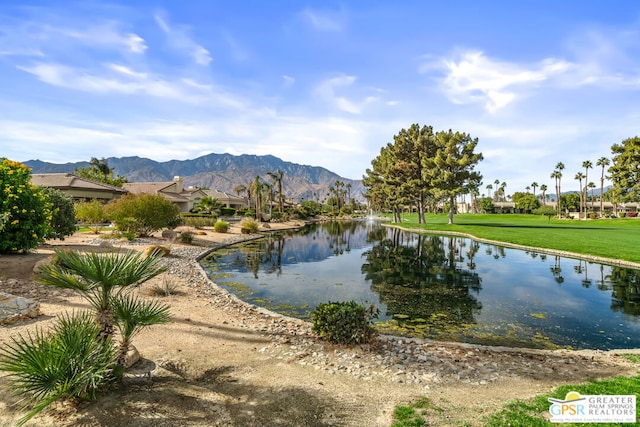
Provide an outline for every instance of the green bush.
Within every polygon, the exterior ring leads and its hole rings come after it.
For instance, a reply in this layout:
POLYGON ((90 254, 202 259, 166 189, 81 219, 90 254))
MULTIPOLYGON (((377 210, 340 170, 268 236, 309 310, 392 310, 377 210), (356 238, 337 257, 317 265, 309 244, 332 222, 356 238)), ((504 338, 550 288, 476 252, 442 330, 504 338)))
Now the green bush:
POLYGON ((191 244, 193 241, 193 233, 192 233, 188 231, 185 231, 180 233, 180 238, 182 243, 187 244, 191 244))
POLYGON ((146 236, 155 231, 165 228, 173 228, 181 223, 179 208, 169 201, 161 196, 150 194, 142 194, 138 195, 127 195, 106 205, 105 210, 107 216, 113 220, 120 231, 132 231, 141 236, 146 236))
POLYGON ((52 217, 50 224, 50 229, 46 236, 47 239, 58 239, 63 240, 67 236, 73 235, 77 229, 76 225, 76 221, 74 203, 72 198, 67 196, 62 192, 56 189, 46 187, 42 187, 43 193, 51 205, 52 217))
POLYGON ((379 314, 379 310, 372 304, 368 308, 358 304, 354 301, 348 302, 338 302, 320 303, 312 313, 312 330, 322 337, 326 338, 330 342, 342 344, 356 344, 367 343, 372 340, 376 333, 372 323, 373 319, 377 318, 379 314))
POLYGON ((231 216, 235 215, 236 211, 236 209, 235 208, 227 207, 224 207, 220 208, 221 215, 226 216, 231 216))
POLYGON ((51 205, 41 189, 32 185, 30 181, 30 169, 22 163, 9 160, 5 158, 0 158, 0 211, 6 219, 3 230, 0 234, 0 253, 9 252, 28 251, 43 243, 50 230, 50 224, 52 220, 51 205))
POLYGON ((228 231, 229 227, 229 223, 223 220, 218 220, 214 225, 214 230, 219 233, 225 233, 228 231))
POLYGON ((241 233, 244 234, 254 234, 259 232, 259 227, 260 227, 259 223, 255 220, 251 218, 246 218, 242 220, 240 224, 241 228, 241 233))
POLYGON ((107 218, 105 211, 105 205, 101 202, 97 200, 93 200, 90 202, 80 202, 75 204, 75 210, 76 218, 84 223, 93 225, 93 233, 98 235, 98 225, 104 222, 107 218))
POLYGON ((93 399, 98 388, 112 378, 117 356, 116 348, 110 339, 100 339, 100 328, 90 313, 71 315, 67 314, 59 318, 52 331, 46 334, 42 329, 37 328, 33 335, 12 337, 10 342, 0 347, 0 370, 5 371, 9 379, 9 386, 13 393, 25 399, 23 409, 30 408, 26 415, 18 421, 18 425, 22 425, 55 401, 62 399, 93 399))

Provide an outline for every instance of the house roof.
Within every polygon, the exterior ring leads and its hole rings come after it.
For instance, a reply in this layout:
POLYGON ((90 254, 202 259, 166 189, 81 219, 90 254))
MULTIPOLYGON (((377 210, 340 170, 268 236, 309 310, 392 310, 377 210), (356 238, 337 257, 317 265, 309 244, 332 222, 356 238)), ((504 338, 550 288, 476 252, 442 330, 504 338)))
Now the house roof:
POLYGON ((238 203, 243 203, 246 201, 244 198, 224 192, 216 190, 205 190, 206 195, 219 200, 223 200, 232 202, 234 201, 238 203))
POLYGON ((127 190, 118 187, 103 183, 80 177, 71 173, 54 173, 46 174, 31 174, 31 181, 33 185, 61 189, 70 189, 104 191, 123 194, 127 193, 127 190))
POLYGON ((174 184, 173 182, 144 182, 142 183, 124 183, 123 188, 134 194, 151 193, 155 194, 170 186, 174 184))

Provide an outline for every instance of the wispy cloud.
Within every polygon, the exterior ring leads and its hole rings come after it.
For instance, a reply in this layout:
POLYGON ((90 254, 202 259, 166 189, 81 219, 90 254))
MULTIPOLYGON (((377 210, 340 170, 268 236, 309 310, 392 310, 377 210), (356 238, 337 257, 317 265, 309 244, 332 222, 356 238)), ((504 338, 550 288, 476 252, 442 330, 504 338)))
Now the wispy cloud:
POLYGON ((346 14, 342 9, 338 11, 319 10, 309 7, 305 7, 299 14, 303 20, 309 24, 313 29, 328 32, 337 32, 343 30, 346 25, 346 14))
POLYGON ((198 65, 206 66, 213 60, 208 50, 193 40, 189 34, 189 29, 185 26, 174 26, 169 24, 168 20, 159 13, 155 13, 154 17, 156 22, 167 37, 169 45, 178 51, 183 51, 193 59, 198 65))
MULTIPOLYGON (((565 72, 571 68, 571 64, 563 60, 547 59, 528 67, 510 62, 494 60, 485 56, 482 51, 464 51, 452 59, 442 59, 438 65, 446 72, 442 82, 445 93, 452 102, 461 104, 468 103, 483 103, 486 110, 493 113, 509 104, 522 95, 525 90, 547 80, 551 77, 565 72)), ((434 64, 430 62, 422 65, 419 71, 424 73, 434 68, 434 64)))
POLYGON ((331 106, 339 110, 353 114, 361 114, 365 106, 375 103, 380 99, 376 96, 365 96, 361 101, 354 101, 343 95, 336 94, 341 90, 345 90, 353 86, 357 79, 355 76, 345 75, 339 75, 322 81, 315 87, 314 94, 325 101, 331 106))
POLYGON ((104 64, 99 67, 91 69, 82 69, 61 64, 40 62, 29 66, 22 66, 18 68, 37 77, 41 81, 54 86, 90 93, 107 95, 111 94, 142 95, 175 100, 186 103, 201 104, 237 109, 247 108, 246 102, 236 95, 210 84, 200 83, 190 78, 181 77, 173 79, 168 79, 151 73, 138 71, 121 64, 104 64))

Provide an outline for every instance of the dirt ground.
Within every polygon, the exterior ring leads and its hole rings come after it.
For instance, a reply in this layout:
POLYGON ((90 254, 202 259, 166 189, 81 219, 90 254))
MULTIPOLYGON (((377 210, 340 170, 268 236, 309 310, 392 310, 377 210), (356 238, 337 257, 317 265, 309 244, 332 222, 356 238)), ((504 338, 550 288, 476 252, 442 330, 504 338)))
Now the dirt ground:
MULTIPOLYGON (((430 425, 483 425, 483 417, 499 409, 505 401, 534 396, 562 383, 582 381, 589 377, 603 377, 620 374, 634 375, 637 369, 612 353, 600 352, 577 358, 569 382, 567 376, 550 372, 531 375, 531 370, 475 385, 453 381, 425 384, 392 381, 391 376, 363 379, 343 371, 327 371, 310 364, 302 364, 290 357, 279 357, 263 349, 273 344, 274 337, 268 326, 280 321, 277 317, 222 297, 220 288, 212 293, 191 281, 190 277, 201 277, 201 272, 192 271, 172 279, 177 291, 161 300, 171 306, 172 323, 147 328, 132 340, 142 356, 142 364, 155 369, 151 378, 143 375, 130 377, 121 385, 101 394, 97 400, 76 405, 57 405, 34 418, 28 425, 41 427, 64 426, 391 426, 393 407, 426 397, 441 410, 429 412, 430 425)), ((13 336, 49 326, 58 314, 68 311, 89 308, 83 300, 69 291, 46 288, 33 282, 33 270, 36 263, 51 256, 56 247, 80 250, 106 250, 95 243, 96 235, 78 233, 62 241, 53 241, 26 255, 0 255, 0 291, 33 298, 41 303, 41 317, 0 327, 0 343, 5 343, 13 336)), ((0 426, 14 425, 23 414, 2 379, 0 383, 0 426)), ((239 233, 233 226, 229 233, 221 234, 209 230, 196 238, 201 242, 219 242, 239 233)), ((376 348, 337 349, 318 341, 318 348, 329 354, 339 351, 351 351, 357 354, 376 352, 376 348)), ((294 340, 279 336, 280 355, 296 348, 294 340)), ((150 290, 164 279, 160 277, 140 287, 141 297, 150 298, 150 290)), ((496 359, 507 366, 510 355, 496 359)), ((482 354, 476 359, 479 364, 488 363, 482 354)), ((287 328, 284 333, 296 334, 295 328, 287 328)), ((171 248, 185 246, 173 242, 171 248)), ((292 225, 273 225, 272 229, 292 225)))

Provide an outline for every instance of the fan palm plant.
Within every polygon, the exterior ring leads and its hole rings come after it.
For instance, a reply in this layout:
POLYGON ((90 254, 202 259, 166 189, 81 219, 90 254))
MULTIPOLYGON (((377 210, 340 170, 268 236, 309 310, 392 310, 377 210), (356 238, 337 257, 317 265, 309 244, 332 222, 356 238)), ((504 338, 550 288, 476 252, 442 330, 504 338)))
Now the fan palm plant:
POLYGON ((169 306, 162 304, 157 301, 146 301, 138 299, 130 295, 121 295, 113 299, 113 310, 115 323, 120 333, 121 338, 117 363, 119 367, 124 367, 127 353, 131 344, 132 338, 140 332, 144 327, 157 324, 167 323, 170 321, 169 306))
POLYGON ((59 262, 45 265, 40 268, 36 278, 38 282, 47 285, 75 290, 93 306, 96 311, 96 321, 100 326, 100 333, 103 338, 111 337, 114 332, 114 319, 113 308, 114 298, 124 291, 140 284, 164 272, 166 268, 160 265, 160 257, 156 255, 145 256, 138 252, 130 252, 102 254, 94 252, 82 253, 71 251, 55 251, 59 262))
POLYGON ((15 394, 23 397, 23 409, 30 408, 26 415, 17 422, 21 426, 56 400, 63 399, 94 399, 97 388, 112 378, 117 354, 111 339, 100 339, 100 329, 89 312, 71 315, 67 314, 60 317, 49 334, 38 328, 33 335, 29 333, 25 336, 12 337, 10 342, 0 348, 0 370, 7 372, 9 386, 15 394))

